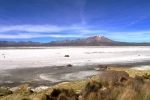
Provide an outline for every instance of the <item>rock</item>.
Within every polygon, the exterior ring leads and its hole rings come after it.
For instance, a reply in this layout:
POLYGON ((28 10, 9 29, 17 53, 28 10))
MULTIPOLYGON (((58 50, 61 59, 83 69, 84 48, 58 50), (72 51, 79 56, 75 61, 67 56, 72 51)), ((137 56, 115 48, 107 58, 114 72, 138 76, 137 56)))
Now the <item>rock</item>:
POLYGON ((73 67, 71 66, 73 65, 69 64, 65 67, 73 67))
POLYGON ((67 66, 63 66, 63 68, 69 68, 73 66, 70 64, 65 65, 67 66))
POLYGON ((69 55, 65 55, 64 57, 69 57, 69 55))
POLYGON ((124 71, 120 71, 108 70, 109 71, 105 71, 101 74, 100 75, 100 81, 103 82, 108 82, 108 83, 112 82, 116 83, 123 82, 123 81, 128 79, 129 78, 129 74, 128 73, 124 71))

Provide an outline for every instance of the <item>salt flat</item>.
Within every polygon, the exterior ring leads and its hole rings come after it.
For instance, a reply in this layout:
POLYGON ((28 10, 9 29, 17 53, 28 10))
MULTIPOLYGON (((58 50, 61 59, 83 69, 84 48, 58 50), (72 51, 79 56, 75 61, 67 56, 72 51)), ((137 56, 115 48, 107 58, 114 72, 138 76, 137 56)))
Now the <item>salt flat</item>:
POLYGON ((86 79, 94 75, 96 75, 100 73, 99 71, 94 71, 94 67, 99 64, 103 65, 104 64, 117 65, 121 64, 126 66, 129 65, 129 66, 139 70, 144 69, 150 69, 150 47, 144 47, 139 46, 141 47, 134 46, 136 47, 28 47, 20 48, 22 47, 16 48, 0 48, 0 85, 2 85, 12 87, 17 86, 24 83, 29 83, 36 87, 41 86, 47 86, 62 82, 86 79), (73 65, 71 66, 73 67, 67 67, 65 66, 69 64, 73 65), (65 55, 69 55, 69 57, 64 57, 65 55))
POLYGON ((130 63, 137 62, 149 61, 150 59, 150 47, 144 47, 138 46, 140 47, 50 47, 30 48, 22 49, 18 48, 6 48, 0 49, 0 65, 1 69, 0 70, 6 69, 23 68, 50 66, 67 65, 65 64, 79 65, 79 66, 83 65, 102 64, 130 63), (71 57, 64 57, 64 55, 68 55, 71 57))

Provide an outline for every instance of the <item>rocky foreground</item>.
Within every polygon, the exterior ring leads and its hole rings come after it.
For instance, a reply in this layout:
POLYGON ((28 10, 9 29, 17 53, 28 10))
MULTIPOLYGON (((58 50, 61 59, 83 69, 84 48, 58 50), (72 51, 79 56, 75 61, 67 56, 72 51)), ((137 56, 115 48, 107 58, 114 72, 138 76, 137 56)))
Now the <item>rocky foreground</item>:
POLYGON ((23 85, 16 89, 17 90, 12 91, 4 87, 0 89, 0 100, 150 100, 150 91, 149 93, 150 86, 149 88, 150 82, 150 72, 149 70, 145 70, 139 71, 133 69, 121 67, 108 67, 103 73, 90 79, 81 81, 71 82, 62 83, 51 87, 45 90, 43 90, 39 92, 34 92, 30 86, 31 85, 27 84, 23 85))

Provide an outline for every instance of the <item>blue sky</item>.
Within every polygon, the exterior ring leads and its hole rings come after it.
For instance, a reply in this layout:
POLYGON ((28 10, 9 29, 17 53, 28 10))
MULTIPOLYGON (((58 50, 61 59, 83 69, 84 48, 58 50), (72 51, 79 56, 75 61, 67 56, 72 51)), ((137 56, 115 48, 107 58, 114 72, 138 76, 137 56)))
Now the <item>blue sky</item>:
POLYGON ((150 42, 150 0, 0 0, 0 40, 15 41, 31 41, 48 42, 54 40, 74 39, 79 38, 85 38, 91 36, 99 35, 101 36, 105 36, 113 40, 119 41, 132 42, 150 42))

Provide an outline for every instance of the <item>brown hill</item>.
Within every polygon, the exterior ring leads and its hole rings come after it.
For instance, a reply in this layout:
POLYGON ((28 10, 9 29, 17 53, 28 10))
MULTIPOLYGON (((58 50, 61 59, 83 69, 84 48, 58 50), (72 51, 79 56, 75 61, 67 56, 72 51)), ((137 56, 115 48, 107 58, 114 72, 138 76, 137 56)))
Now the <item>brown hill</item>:
POLYGON ((114 43, 114 41, 107 38, 103 36, 93 36, 95 37, 90 37, 86 39, 85 38, 86 43, 101 42, 102 43, 114 43))
POLYGON ((114 43, 118 43, 117 42, 107 38, 103 36, 92 36, 94 37, 90 37, 85 39, 79 39, 81 38, 74 40, 70 40, 56 41, 51 42, 46 45, 59 46, 98 46, 113 45, 114 43))

